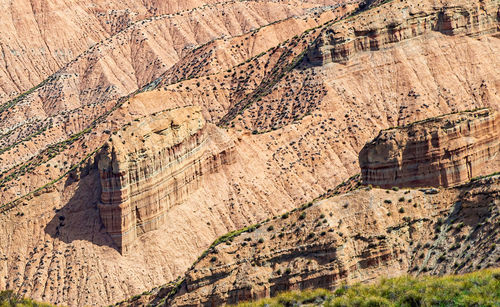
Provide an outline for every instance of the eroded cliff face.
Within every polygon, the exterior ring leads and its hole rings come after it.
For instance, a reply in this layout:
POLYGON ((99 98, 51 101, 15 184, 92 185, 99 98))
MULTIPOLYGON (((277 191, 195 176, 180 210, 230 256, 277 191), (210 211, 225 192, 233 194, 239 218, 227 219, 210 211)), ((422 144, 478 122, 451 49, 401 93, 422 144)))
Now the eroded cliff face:
POLYGON ((282 291, 315 288, 334 289, 343 283, 372 282, 382 277, 394 277, 403 275, 440 274, 462 273, 498 265, 499 251, 494 242, 499 239, 499 233, 493 229, 499 220, 500 196, 499 191, 500 176, 494 176, 456 188, 443 189, 434 194, 418 190, 390 190, 363 188, 306 205, 289 213, 261 223, 233 236, 210 248, 186 273, 177 289, 173 291, 171 285, 153 291, 148 295, 124 304, 136 306, 151 304, 156 305, 164 299, 166 306, 217 306, 236 303, 275 295, 282 291))
POLYGON ((166 212, 173 207, 182 203, 197 188, 202 175, 217 170, 220 165, 232 162, 232 142, 217 135, 217 128, 206 125, 199 107, 186 107, 158 113, 146 118, 135 121, 112 136, 101 152, 98 165, 102 190, 99 212, 106 229, 122 253, 127 253, 129 247, 139 235, 159 228, 163 223, 166 212))
POLYGON ((375 139, 365 145, 360 153, 359 162, 362 172, 363 183, 384 187, 452 186, 464 183, 475 177, 493 172, 499 168, 500 160, 500 120, 497 112, 489 109, 445 115, 419 122, 400 128, 393 128, 381 131, 375 139))
MULTIPOLYGON (((128 70, 133 69, 139 82, 143 82, 153 72, 144 65, 158 66, 152 70, 160 70, 170 60, 174 60, 183 49, 181 41, 188 40, 193 46, 216 37, 221 29, 225 35, 237 35, 274 21, 294 15, 304 15, 308 8, 325 6, 335 1, 307 1, 310 3, 263 1, 155 1, 99 1, 64 0, 58 1, 22 1, 3 3, 0 19, 2 23, 2 36, 0 40, 0 48, 2 52, 0 78, 0 103, 4 103, 36 85, 60 69, 64 78, 74 78, 65 66, 72 63, 75 59, 87 67, 89 75, 101 74, 105 77, 97 82, 98 86, 110 82, 115 86, 129 88, 134 79, 128 70), (114 40, 112 48, 119 56, 101 55, 97 57, 108 57, 108 62, 102 63, 93 59, 83 60, 89 48, 100 49, 114 40), (169 25, 154 30, 156 34, 153 43, 144 42, 149 35, 143 27, 163 18, 169 25), (131 44, 134 58, 129 62, 126 58, 131 55, 126 48, 120 48, 125 44, 131 44), (127 32, 132 29, 132 37, 122 40, 120 31, 127 32), (195 13, 182 21, 174 20, 190 14, 195 13), (217 20, 221 13, 225 20, 217 20)), ((74 90, 83 90, 82 96, 95 90, 96 82, 90 80, 87 84, 90 88, 81 87, 82 78, 77 81, 63 80, 59 85, 64 84, 62 91, 69 94, 74 90)), ((66 109, 73 106, 74 100, 67 95, 63 95, 66 103, 61 107, 66 109)), ((47 99, 54 100, 59 95, 53 91, 47 99)))
MULTIPOLYGON (((96 86, 95 95, 104 94, 107 85, 122 87, 106 103, 105 109, 92 104, 68 114, 33 139, 14 143, 39 130, 26 124, 9 135, 1 136, 2 148, 15 144, 10 150, 2 151, 0 168, 10 171, 0 179, 2 205, 58 178, 110 138, 104 131, 114 131, 129 121, 168 108, 195 104, 203 107, 207 121, 216 122, 247 94, 257 97, 227 129, 237 145, 237 162, 203 178, 200 188, 184 204, 171 209, 162 228, 142 235, 134 243, 134 251, 120 257, 100 220, 97 203, 100 199, 99 176, 97 169, 77 182, 65 177, 55 185, 56 189, 23 201, 0 218, 0 288, 14 289, 38 300, 73 306, 107 305, 168 282, 184 272, 200 254, 220 235, 289 210, 322 194, 346 178, 359 172, 358 151, 382 129, 449 112, 499 105, 500 40, 492 33, 476 37, 445 35, 437 31, 373 52, 361 52, 345 63, 289 70, 272 88, 268 78, 288 67, 319 33, 328 28, 338 32, 344 25, 376 18, 382 21, 406 6, 416 6, 431 2, 439 4, 438 0, 388 2, 381 7, 307 32, 312 38, 305 41, 300 33, 350 11, 344 10, 313 20, 289 20, 259 28, 264 23, 280 19, 273 7, 271 19, 253 18, 261 14, 247 13, 255 23, 228 13, 228 5, 224 2, 209 10, 227 17, 220 19, 204 9, 182 14, 161 25, 151 22, 124 32, 107 45, 108 54, 100 44, 74 62, 78 69, 63 70, 86 78, 68 78, 60 82, 51 82, 2 114, 3 132, 9 132, 28 116, 31 121, 40 121, 35 110, 57 111, 54 105, 79 106, 71 99, 78 98, 90 102, 100 101, 86 90, 96 86), (190 69, 166 73, 165 80, 185 80, 165 83, 152 92, 158 99, 140 94, 122 105, 113 100, 154 79, 173 64, 190 69), (228 19, 249 29, 256 27, 261 30, 248 32, 227 26, 228 19), (213 24, 222 31, 206 28, 207 35, 199 34, 204 24, 213 24), (199 50, 190 48, 224 35, 199 50), (96 116, 101 118, 90 131, 86 129, 96 116), (260 84, 271 92, 262 97, 260 84), (168 31, 170 24, 180 25, 177 31, 168 31), (209 21, 199 23, 194 13, 209 21), (81 131, 81 137, 75 141, 72 135, 81 131), (41 101, 33 108, 32 98, 41 101), (164 59, 160 64, 158 69, 156 57, 164 59), (107 110, 116 110, 102 117, 107 110), (253 130, 267 133, 252 134, 253 130), (149 39, 143 42, 142 33, 149 39)), ((237 2, 234 11, 247 12, 238 6, 248 2, 237 2)), ((295 7, 283 2, 267 1, 280 6, 295 7)), ((453 0, 458 5, 469 1, 453 0)))
POLYGON ((495 0, 491 0, 478 2, 441 0, 437 2, 427 1, 420 2, 416 5, 388 4, 394 8, 382 21, 376 13, 361 21, 348 22, 344 27, 327 30, 318 38, 314 47, 308 53, 308 60, 317 65, 322 65, 330 63, 345 63, 355 54, 365 51, 375 51, 388 48, 393 44, 434 32, 439 32, 446 35, 460 35, 475 36, 494 33, 498 32, 498 25, 499 3, 495 0))

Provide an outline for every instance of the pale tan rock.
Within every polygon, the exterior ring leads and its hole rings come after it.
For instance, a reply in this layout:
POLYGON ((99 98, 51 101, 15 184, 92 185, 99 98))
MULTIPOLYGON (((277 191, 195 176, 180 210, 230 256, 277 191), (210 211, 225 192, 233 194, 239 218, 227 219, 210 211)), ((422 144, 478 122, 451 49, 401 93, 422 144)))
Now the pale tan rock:
POLYGON ((388 278, 411 274, 415 275, 463 273, 481 268, 496 267, 500 249, 493 244, 500 236, 494 229, 499 220, 500 200, 500 176, 495 176, 458 188, 444 189, 432 196, 418 190, 390 190, 362 188, 348 193, 317 201, 309 206, 262 223, 252 231, 244 232, 210 249, 184 274, 180 287, 173 291, 174 286, 167 285, 164 292, 157 289, 137 299, 126 302, 121 306, 140 306, 166 299, 167 306, 218 306, 274 296, 283 291, 302 290, 314 288, 335 289, 344 284, 371 283, 383 278, 388 278))
POLYGON ((364 20, 379 20, 383 28, 395 12, 432 6, 478 4, 480 1, 422 1, 404 0, 385 4, 377 9, 309 31, 305 40, 300 33, 343 14, 321 15, 316 22, 313 9, 307 20, 287 20, 259 29, 259 26, 281 18, 273 15, 261 20, 270 6, 285 8, 282 18, 292 15, 306 2, 252 2, 262 6, 258 13, 250 13, 245 2, 236 1, 235 7, 222 4, 216 9, 205 8, 177 16, 171 21, 190 29, 174 35, 176 43, 170 44, 168 26, 155 22, 139 24, 132 33, 125 31, 120 42, 114 38, 77 59, 66 75, 30 95, 14 108, 2 113, 0 120, 2 149, 39 130, 41 123, 54 119, 53 126, 44 133, 17 144, 0 156, 4 177, 29 169, 17 179, 7 182, 0 194, 1 204, 7 203, 53 181, 105 143, 112 132, 133 120, 169 108, 191 105, 202 105, 204 117, 210 122, 217 122, 245 96, 262 90, 269 80, 276 82, 268 94, 235 114, 239 116, 224 129, 235 142, 236 161, 201 179, 201 188, 194 191, 183 205, 173 207, 161 228, 141 235, 131 246, 131 253, 125 256, 119 254, 100 220, 97 205, 100 199, 99 173, 94 166, 94 156, 84 165, 82 173, 63 177, 50 193, 37 192, 36 196, 0 216, 0 251, 6 256, 0 262, 0 288, 13 288, 35 299, 71 305, 107 305, 171 281, 184 272, 210 243, 220 235, 284 212, 317 197, 352 175, 359 173, 358 153, 366 142, 376 136, 381 129, 451 112, 487 106, 498 109, 500 88, 500 42, 498 32, 475 35, 446 35, 436 30, 389 45, 383 49, 352 54, 347 62, 313 66, 306 62, 285 73, 284 78, 272 79, 272 72, 283 68, 297 56, 314 46, 315 37, 323 31, 339 31, 350 23, 361 28, 364 20), (224 20, 235 20, 234 28, 218 27, 217 35, 226 35, 198 49, 190 48, 211 40, 211 35, 193 36, 198 15, 205 15, 206 24, 225 24, 224 20), (96 126, 48 161, 31 168, 30 163, 47 157, 45 149, 88 127, 93 120, 102 115, 96 126), (158 90, 136 96, 114 110, 116 98, 157 77, 173 63, 158 90), (150 64, 157 55, 170 61, 165 68, 150 64), (224 12, 227 19, 219 19, 221 5, 230 10, 224 12), (136 42, 143 32, 150 39, 136 42), (255 26, 258 30, 244 34, 244 30, 255 26), (64 226, 60 228, 59 216, 65 216, 64 226), (249 19, 236 18, 238 10, 249 19), (172 53, 158 46, 175 47, 172 53), (216 64, 243 62, 239 66, 216 64), (263 133, 252 135, 252 130, 263 133))
POLYGON ((224 144, 216 144, 211 138, 216 137, 217 129, 208 127, 203 118, 199 107, 188 107, 159 112, 145 118, 136 120, 111 136, 109 142, 105 144, 98 158, 98 165, 102 190, 99 209, 102 222, 115 242, 120 252, 126 254, 130 246, 138 236, 161 227, 165 220, 165 215, 173 207, 181 204, 199 187, 200 177, 215 171, 223 164, 231 164, 234 144, 229 141, 224 144))
POLYGON ((437 3, 433 1, 422 1, 417 5, 411 5, 399 8, 397 3, 384 5, 384 9, 391 8, 393 9, 386 13, 385 18, 381 19, 375 14, 363 19, 345 23, 343 27, 337 27, 332 31, 325 31, 318 39, 314 48, 309 51, 308 57, 311 62, 317 65, 323 65, 334 62, 339 63, 346 63, 355 55, 362 52, 383 50, 397 43, 433 32, 437 32, 447 35, 459 35, 476 36, 498 32, 498 2, 494 0, 481 2, 477 4, 474 2, 442 0, 437 3))
MULTIPOLYGON (((0 44, 2 51, 0 77, 0 105, 33 87, 72 62, 88 53, 88 49, 95 45, 108 44, 114 39, 113 48, 120 48, 120 31, 135 28, 137 32, 129 38, 137 52, 135 62, 146 56, 137 51, 144 48, 164 59, 183 50, 181 40, 188 40, 190 45, 210 40, 216 37, 206 37, 217 32, 230 30, 226 34, 244 33, 251 29, 284 17, 281 13, 287 14, 286 18, 303 9, 293 1, 283 4, 270 1, 255 1, 256 9, 251 9, 252 3, 241 3, 233 1, 197 0, 167 1, 155 0, 146 2, 134 0, 114 1, 53 0, 45 1, 33 1, 21 0, 13 2, 3 3, 0 15, 2 34, 0 38, 0 44), (168 38, 161 48, 154 44, 150 46, 143 46, 141 31, 154 19, 184 19, 184 21, 174 21, 164 33, 168 38), (208 24, 207 20, 215 21, 218 17, 213 14, 222 13, 222 2, 227 9, 226 21, 215 22, 208 24), (267 9, 272 9, 275 14, 266 14, 267 9), (187 17, 194 9, 195 15, 187 17), (186 22, 189 18, 192 24, 188 26, 186 22)), ((136 66, 136 71, 141 79, 148 73, 144 67, 136 66)), ((318 6, 312 3, 301 5, 305 9, 318 6)), ((94 65, 87 64, 89 69, 93 69, 96 62, 92 61, 94 65)), ((122 79, 127 85, 134 81, 122 79)), ((109 62, 109 70, 116 64, 109 62)), ((115 73, 122 73, 116 68, 115 73)))

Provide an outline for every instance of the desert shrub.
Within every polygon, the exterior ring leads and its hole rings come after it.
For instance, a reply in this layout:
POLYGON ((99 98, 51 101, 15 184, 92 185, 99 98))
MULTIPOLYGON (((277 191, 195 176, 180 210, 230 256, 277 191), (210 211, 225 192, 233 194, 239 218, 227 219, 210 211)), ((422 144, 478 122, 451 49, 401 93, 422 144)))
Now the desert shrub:
MULTIPOLYGON (((439 277, 430 276, 422 277, 402 277, 382 280, 376 284, 357 284, 347 287, 342 285, 333 292, 321 289, 279 293, 278 296, 250 303, 243 303, 237 306, 243 307, 258 306, 290 306, 307 304, 307 306, 438 306, 496 306, 500 299, 500 268, 491 270, 485 270, 463 275, 455 275, 439 277)), ((286 272, 288 274, 292 271, 288 268, 286 272)))
POLYGON ((26 298, 22 298, 24 297, 17 295, 12 291, 8 290, 6 291, 0 291, 0 306, 3 307, 12 307, 10 306, 17 307, 49 307, 52 306, 48 304, 35 302, 30 299, 26 298))

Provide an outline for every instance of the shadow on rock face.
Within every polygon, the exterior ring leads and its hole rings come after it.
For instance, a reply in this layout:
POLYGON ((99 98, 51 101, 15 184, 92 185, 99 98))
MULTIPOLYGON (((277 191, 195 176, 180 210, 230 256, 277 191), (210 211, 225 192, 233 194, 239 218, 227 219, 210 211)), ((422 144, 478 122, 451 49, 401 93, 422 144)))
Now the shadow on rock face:
POLYGON ((99 246, 108 246, 117 250, 116 246, 102 224, 97 206, 100 198, 101 190, 99 175, 98 169, 92 168, 87 175, 77 181, 70 176, 67 180, 65 186, 76 186, 73 195, 62 209, 57 210, 55 215, 45 228, 45 232, 55 239, 58 239, 66 243, 70 243, 74 241, 81 240, 87 241, 99 246))

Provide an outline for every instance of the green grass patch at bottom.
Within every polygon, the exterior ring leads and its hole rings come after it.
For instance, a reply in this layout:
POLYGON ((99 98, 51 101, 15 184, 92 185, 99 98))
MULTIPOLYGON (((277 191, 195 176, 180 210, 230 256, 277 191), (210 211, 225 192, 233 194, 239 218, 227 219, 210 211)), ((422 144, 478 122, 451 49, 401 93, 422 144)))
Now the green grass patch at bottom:
POLYGON ((12 292, 14 291, 0 291, 0 307, 51 307, 52 305, 44 303, 35 302, 30 299, 19 297, 12 292))
POLYGON ((261 307, 265 306, 276 307, 306 304, 310 306, 442 306, 500 306, 500 269, 478 271, 463 275, 454 275, 439 277, 402 277, 382 280, 376 284, 369 285, 357 284, 350 286, 341 286, 334 291, 330 291, 322 289, 284 292, 273 298, 264 299, 254 302, 240 303, 237 307, 261 307))

